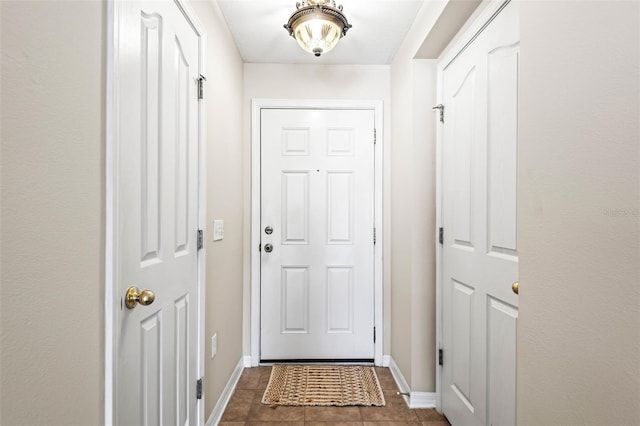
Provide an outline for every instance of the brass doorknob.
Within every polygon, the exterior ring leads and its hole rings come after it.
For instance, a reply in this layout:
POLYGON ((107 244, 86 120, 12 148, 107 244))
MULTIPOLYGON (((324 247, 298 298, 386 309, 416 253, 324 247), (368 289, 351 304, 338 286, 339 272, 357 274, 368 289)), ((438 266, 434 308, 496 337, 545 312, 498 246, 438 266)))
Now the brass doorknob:
POLYGON ((517 281, 512 284, 512 290, 515 294, 519 294, 519 283, 517 281))
POLYGON ((154 302, 155 298, 155 294, 149 290, 145 290, 140 293, 138 287, 132 286, 128 288, 125 298, 125 304, 128 309, 132 309, 136 307, 138 303, 144 306, 150 305, 154 302))

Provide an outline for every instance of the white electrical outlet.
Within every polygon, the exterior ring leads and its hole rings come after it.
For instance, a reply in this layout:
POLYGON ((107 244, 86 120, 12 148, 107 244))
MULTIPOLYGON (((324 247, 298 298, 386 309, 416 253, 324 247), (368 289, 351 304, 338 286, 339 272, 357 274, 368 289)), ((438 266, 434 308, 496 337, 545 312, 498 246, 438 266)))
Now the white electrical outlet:
POLYGON ((213 335, 211 339, 211 359, 215 359, 214 358, 217 352, 217 333, 213 335))
POLYGON ((214 220, 213 225, 213 241, 218 241, 223 239, 224 237, 224 221, 222 220, 214 220))

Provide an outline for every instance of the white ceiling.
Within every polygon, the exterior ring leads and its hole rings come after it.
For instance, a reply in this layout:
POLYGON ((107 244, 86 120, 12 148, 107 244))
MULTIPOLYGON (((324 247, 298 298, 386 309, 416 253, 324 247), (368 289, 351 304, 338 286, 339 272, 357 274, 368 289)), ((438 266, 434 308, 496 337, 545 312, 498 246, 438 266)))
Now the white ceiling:
POLYGON ((344 6, 343 12, 353 26, 333 50, 318 58, 302 50, 283 26, 296 9, 295 4, 297 0, 217 0, 224 15, 243 60, 248 63, 378 64, 389 64, 425 0, 335 0, 344 6))

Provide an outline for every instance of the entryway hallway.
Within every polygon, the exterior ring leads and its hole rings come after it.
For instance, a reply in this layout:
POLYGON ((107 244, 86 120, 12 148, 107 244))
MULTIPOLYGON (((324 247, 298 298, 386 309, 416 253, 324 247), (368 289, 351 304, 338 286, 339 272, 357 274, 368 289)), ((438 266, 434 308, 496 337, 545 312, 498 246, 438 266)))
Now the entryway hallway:
MULTIPOLYGON (((520 310, 517 317, 516 425, 640 425, 640 284, 640 101, 640 1, 526 1, 510 0, 520 5, 520 37, 517 169, 517 237, 520 310)), ((105 254, 113 252, 112 163, 113 122, 114 6, 137 5, 132 1, 0 1, 1 92, 0 343, 0 425, 140 425, 143 421, 117 421, 115 366, 118 342, 110 337, 118 323, 111 320, 125 295, 113 286, 116 270, 105 254)), ((439 356, 436 303, 437 195, 437 126, 443 126, 437 112, 437 47, 429 34, 452 36, 463 24, 453 25, 451 15, 468 1, 425 1, 413 24, 407 30, 402 46, 382 64, 322 63, 257 63, 242 57, 217 0, 184 0, 203 26, 204 127, 200 132, 205 141, 202 215, 205 274, 202 327, 197 327, 200 361, 189 376, 204 383, 194 425, 217 424, 237 380, 245 366, 260 364, 253 356, 251 336, 259 336, 260 329, 252 325, 250 253, 258 253, 259 243, 251 240, 251 220, 258 204, 252 201, 251 107, 253 99, 382 100, 384 128, 376 133, 383 152, 384 227, 376 234, 384 248, 382 324, 375 330, 383 361, 405 376, 407 388, 431 406, 437 404, 439 356), (213 223, 224 222, 224 239, 214 241, 213 223)), ((248 389, 244 379, 236 394, 251 398, 244 415, 230 421, 238 423, 313 422, 322 410, 304 410, 300 417, 273 418, 286 410, 257 406, 260 390, 248 389)), ((399 422, 419 424, 425 412, 408 411, 392 391, 385 409, 356 408, 355 419, 326 422, 399 422), (373 417, 372 413, 398 409, 399 417, 373 417)), ((282 41, 266 41, 265 54, 298 47, 282 26, 296 2, 287 0, 274 27, 282 41)), ((365 33, 366 23, 356 21, 339 49, 357 41, 362 48, 381 49, 365 33)), ((133 31, 129 40, 157 40, 153 16, 137 14, 136 22, 146 22, 150 32, 133 31)), ((175 302, 167 293, 133 279, 125 284, 156 292, 156 307, 162 298, 175 302)), ((349 14, 359 5, 379 3, 341 0, 349 14)), ((272 2, 228 0, 239 7, 272 2)), ((241 28, 252 34, 261 34, 251 22, 241 28)), ((464 303, 465 280, 461 279, 459 307, 464 303)), ((187 387, 191 400, 197 396, 198 385, 187 387)), ((451 356, 443 350, 443 369, 451 356)), ((167 62, 182 58, 164 54, 167 62)), ((140 202, 127 201, 133 210, 140 202)), ((378 26, 372 32, 387 35, 378 26)), ((197 83, 189 85, 195 97, 197 83)))
POLYGON ((423 426, 449 426, 447 420, 433 409, 409 409, 401 396, 397 394, 398 388, 388 368, 376 367, 376 371, 386 402, 385 407, 298 407, 280 406, 272 408, 261 403, 261 399, 269 381, 271 367, 255 367, 244 370, 219 424, 221 426, 258 425, 270 425, 283 424, 293 426, 303 425, 366 426, 398 426, 402 425, 423 426))

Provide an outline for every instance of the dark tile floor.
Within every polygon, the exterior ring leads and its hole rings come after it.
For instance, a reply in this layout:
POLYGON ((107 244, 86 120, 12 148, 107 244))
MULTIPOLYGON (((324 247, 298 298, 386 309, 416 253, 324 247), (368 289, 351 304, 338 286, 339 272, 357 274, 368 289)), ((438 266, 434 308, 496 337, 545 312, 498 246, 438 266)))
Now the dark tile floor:
POLYGON ((340 426, 449 426, 447 420, 433 409, 409 409, 400 395, 396 395, 398 388, 388 368, 375 367, 386 401, 386 407, 299 407, 279 406, 275 409, 260 403, 269 380, 271 367, 258 367, 245 369, 237 385, 234 393, 223 415, 220 426, 242 425, 253 426, 282 424, 292 426, 304 425, 325 426, 331 425, 340 426))

